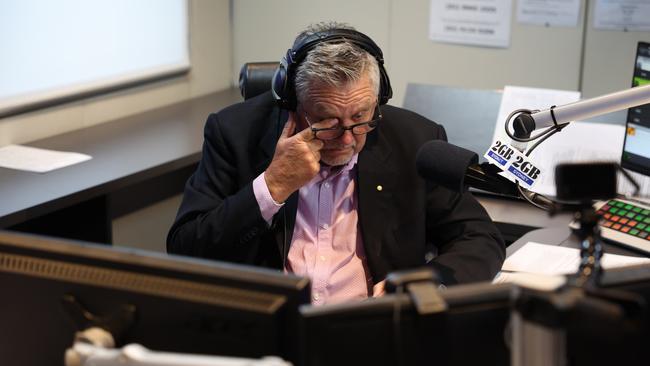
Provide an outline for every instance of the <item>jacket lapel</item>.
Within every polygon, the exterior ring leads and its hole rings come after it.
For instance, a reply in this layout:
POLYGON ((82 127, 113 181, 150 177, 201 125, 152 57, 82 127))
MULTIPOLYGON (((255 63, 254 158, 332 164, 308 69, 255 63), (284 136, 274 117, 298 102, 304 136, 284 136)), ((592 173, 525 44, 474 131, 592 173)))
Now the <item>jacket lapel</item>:
POLYGON ((276 145, 283 127, 286 122, 288 116, 287 112, 278 108, 274 108, 273 111, 268 118, 267 123, 260 128, 266 128, 266 133, 259 142, 254 141, 248 148, 251 155, 262 154, 257 160, 258 162, 254 169, 259 174, 267 168, 274 155, 276 145))
POLYGON ((392 152, 390 146, 380 128, 373 133, 369 134, 364 149, 359 153, 358 172, 358 215, 366 256, 380 257, 382 248, 382 239, 389 227, 386 223, 395 223, 393 217, 395 210, 391 209, 394 196, 397 176, 394 169, 391 169, 390 156, 392 152))

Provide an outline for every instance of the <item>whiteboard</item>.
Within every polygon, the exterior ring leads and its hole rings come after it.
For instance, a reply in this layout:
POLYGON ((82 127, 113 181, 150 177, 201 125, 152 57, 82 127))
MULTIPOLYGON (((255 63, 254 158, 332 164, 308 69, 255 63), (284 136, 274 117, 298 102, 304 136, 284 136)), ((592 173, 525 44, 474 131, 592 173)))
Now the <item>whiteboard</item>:
POLYGON ((119 86, 188 70, 190 66, 189 55, 188 7, 187 0, 56 0, 3 0, 0 4, 0 116, 18 108, 119 86))

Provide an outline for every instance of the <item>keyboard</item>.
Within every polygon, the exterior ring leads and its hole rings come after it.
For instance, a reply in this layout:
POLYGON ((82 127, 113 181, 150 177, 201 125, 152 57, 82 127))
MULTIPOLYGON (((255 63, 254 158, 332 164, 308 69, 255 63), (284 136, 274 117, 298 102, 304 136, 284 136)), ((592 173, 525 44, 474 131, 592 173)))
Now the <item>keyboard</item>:
MULTIPOLYGON (((650 255, 650 206, 645 206, 639 203, 629 201, 620 199, 613 199, 608 201, 598 202, 594 207, 602 217, 602 221, 600 223, 601 235, 603 239, 645 252, 650 255)), ((577 228, 577 223, 573 222, 570 226, 573 228, 577 228)))

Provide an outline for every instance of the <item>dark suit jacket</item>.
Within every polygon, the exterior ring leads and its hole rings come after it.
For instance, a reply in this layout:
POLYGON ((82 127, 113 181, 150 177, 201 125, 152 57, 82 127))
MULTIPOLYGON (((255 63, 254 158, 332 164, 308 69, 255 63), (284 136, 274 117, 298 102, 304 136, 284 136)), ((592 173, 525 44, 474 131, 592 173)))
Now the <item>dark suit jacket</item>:
MULTIPOLYGON (((442 127, 412 112, 389 106, 382 106, 383 119, 378 128, 368 134, 365 146, 359 155, 357 170, 358 216, 369 268, 375 282, 381 281, 389 271, 425 266, 425 254, 432 249, 439 254, 430 263, 440 274, 444 283, 451 284, 491 279, 501 267, 505 253, 503 240, 487 214, 470 193, 459 194, 421 179, 416 172, 415 158, 418 148, 429 139, 447 139, 442 127)), ((291 196, 269 226, 261 216, 251 183, 270 164, 278 137, 287 118, 275 105, 270 92, 210 115, 205 125, 203 154, 198 169, 188 181, 180 209, 168 236, 167 249, 172 253, 271 267, 280 269, 289 249, 297 208, 297 191, 291 196)))

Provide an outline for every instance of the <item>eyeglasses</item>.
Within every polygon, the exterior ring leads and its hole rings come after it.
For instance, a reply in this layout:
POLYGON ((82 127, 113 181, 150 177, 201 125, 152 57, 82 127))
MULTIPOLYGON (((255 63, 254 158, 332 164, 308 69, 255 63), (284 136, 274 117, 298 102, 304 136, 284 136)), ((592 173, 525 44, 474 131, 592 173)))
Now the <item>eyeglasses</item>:
MULTIPOLYGON (((334 127, 324 128, 313 127, 314 123, 311 122, 305 111, 305 118, 315 138, 322 140, 331 140, 336 139, 343 135, 345 131, 350 130, 355 135, 364 135, 375 129, 378 125, 383 116, 382 115, 378 104, 377 103, 373 114, 374 118, 370 121, 358 123, 348 126, 344 126, 338 125, 334 127)), ((326 120, 322 120, 315 123, 316 124, 324 122, 326 120)))

